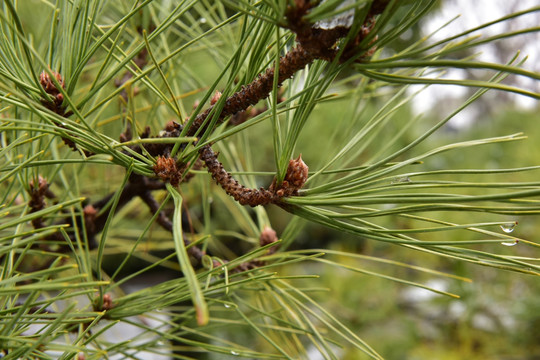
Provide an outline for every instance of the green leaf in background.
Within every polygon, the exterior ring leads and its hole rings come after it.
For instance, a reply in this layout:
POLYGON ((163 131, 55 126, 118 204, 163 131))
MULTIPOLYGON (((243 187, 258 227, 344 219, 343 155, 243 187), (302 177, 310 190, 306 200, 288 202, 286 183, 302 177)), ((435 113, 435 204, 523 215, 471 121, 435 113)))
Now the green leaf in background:
POLYGON ((209 320, 209 311, 203 294, 200 285, 199 281, 192 266, 187 252, 182 233, 183 232, 181 224, 182 204, 182 197, 174 187, 168 185, 167 187, 172 197, 173 197, 175 209, 173 217, 173 238, 177 255, 182 272, 188 284, 192 296, 192 300, 195 307, 197 323, 202 326, 207 324, 209 320))

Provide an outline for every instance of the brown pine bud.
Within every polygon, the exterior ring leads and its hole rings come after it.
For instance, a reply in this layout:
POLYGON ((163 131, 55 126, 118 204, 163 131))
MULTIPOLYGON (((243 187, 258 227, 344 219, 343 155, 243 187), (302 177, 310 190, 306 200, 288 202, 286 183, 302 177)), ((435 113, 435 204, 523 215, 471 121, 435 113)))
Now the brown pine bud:
MULTIPOLYGON (((40 83, 46 92, 54 96, 59 93, 59 91, 54 83, 51 79, 49 75, 46 71, 42 71, 40 75, 40 83)), ((62 87, 63 88, 65 88, 65 84, 63 79, 61 75, 58 73, 53 71, 52 73, 55 77, 57 81, 62 87)))
POLYGON ((289 164, 285 178, 289 186, 295 190, 301 189, 307 180, 308 176, 308 171, 309 169, 302 159, 300 154, 298 158, 289 161, 289 164))
POLYGON ((180 183, 181 179, 181 173, 178 168, 178 167, 174 158, 167 157, 161 156, 156 157, 156 164, 153 169, 156 175, 163 181, 169 181, 172 185, 176 187, 180 183))
MULTIPOLYGON (((65 115, 62 105, 64 98, 63 94, 60 91, 47 72, 43 71, 39 77, 40 83, 46 93, 52 96, 53 100, 51 101, 48 99, 41 101, 46 107, 63 116, 65 115)), ((63 90, 66 86, 62 77, 59 73, 53 71, 52 73, 63 90)))
POLYGON ((37 180, 38 180, 36 185, 33 180, 30 180, 29 184, 31 189, 35 189, 32 191, 36 191, 38 192, 40 196, 44 196, 48 189, 49 185, 46 180, 46 179, 39 175, 37 180))
POLYGON ((105 310, 109 310, 113 308, 114 307, 111 295, 107 293, 103 295, 103 302, 102 309, 105 310))
POLYGON ((301 158, 301 153, 298 158, 289 161, 289 164, 285 178, 279 187, 276 186, 276 177, 270 186, 269 190, 275 193, 279 198, 298 195, 298 191, 303 187, 308 178, 308 173, 309 169, 308 167, 301 158))
POLYGON ((221 92, 216 90, 216 91, 210 100, 210 104, 213 105, 215 105, 219 100, 222 95, 222 93, 221 92))
POLYGON ((275 242, 279 240, 278 239, 276 232, 271 228, 267 226, 265 226, 261 233, 259 238, 260 246, 264 246, 275 242))

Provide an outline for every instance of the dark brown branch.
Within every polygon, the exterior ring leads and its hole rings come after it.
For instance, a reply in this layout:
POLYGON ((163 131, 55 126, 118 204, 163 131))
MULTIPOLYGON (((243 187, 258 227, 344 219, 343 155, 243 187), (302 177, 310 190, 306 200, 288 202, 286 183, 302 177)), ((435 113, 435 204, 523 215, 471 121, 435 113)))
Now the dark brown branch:
POLYGON ((301 156, 294 160, 290 160, 285 178, 281 185, 278 186, 275 179, 268 190, 263 188, 257 189, 250 189, 241 184, 226 171, 222 163, 217 160, 217 155, 208 144, 199 149, 200 158, 203 160, 208 171, 220 186, 224 189, 227 194, 231 196, 242 205, 257 206, 280 202, 281 198, 294 195, 298 195, 298 190, 302 188, 306 181, 308 176, 308 166, 302 161, 301 156))
POLYGON ((242 205, 249 205, 253 207, 259 205, 265 205, 275 202, 280 199, 276 194, 263 188, 258 189, 249 189, 242 185, 229 174, 224 168, 221 162, 217 161, 217 155, 208 144, 199 150, 200 156, 207 168, 209 172, 219 185, 224 189, 226 193, 230 195, 242 205))
MULTIPOLYGON (((236 126, 245 122, 250 119, 255 117, 263 113, 269 109, 266 105, 261 106, 263 107, 257 108, 253 106, 248 107, 246 110, 235 113, 237 114, 232 115, 228 122, 228 126, 236 126)), ((281 87, 278 95, 277 104, 282 103, 286 99, 282 96, 283 92, 281 87)))
MULTIPOLYGON (((236 92, 225 100, 225 105, 218 117, 218 123, 223 121, 228 116, 246 110, 249 106, 257 104, 261 100, 268 97, 273 87, 274 75, 275 71, 274 68, 268 68, 264 74, 260 75, 251 83, 242 87, 240 91, 236 92)), ((309 53, 300 45, 291 50, 284 56, 280 60, 279 67, 278 88, 287 79, 291 78, 295 73, 302 69, 313 61, 314 57, 309 53)), ((193 136, 198 133, 207 131, 207 120, 215 105, 213 105, 197 116, 187 132, 187 136, 193 136)))

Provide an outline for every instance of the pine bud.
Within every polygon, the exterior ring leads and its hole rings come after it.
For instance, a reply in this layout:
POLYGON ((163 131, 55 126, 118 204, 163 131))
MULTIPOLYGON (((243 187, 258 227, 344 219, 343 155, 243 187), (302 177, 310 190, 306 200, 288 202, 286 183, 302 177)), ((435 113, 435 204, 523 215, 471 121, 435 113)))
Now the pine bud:
POLYGON ((300 154, 297 159, 290 160, 285 179, 289 185, 291 189, 297 190, 301 189, 307 180, 308 176, 308 172, 309 168, 302 159, 300 154))

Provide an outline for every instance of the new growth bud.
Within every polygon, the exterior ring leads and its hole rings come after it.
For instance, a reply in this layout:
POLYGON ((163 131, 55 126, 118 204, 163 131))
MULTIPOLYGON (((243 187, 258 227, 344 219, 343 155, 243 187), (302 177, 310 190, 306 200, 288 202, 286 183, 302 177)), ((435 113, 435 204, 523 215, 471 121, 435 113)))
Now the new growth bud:
POLYGON ((275 182, 271 186, 271 190, 275 191, 276 195, 279 197, 285 197, 295 195, 297 195, 299 190, 303 187, 306 181, 307 181, 309 168, 302 159, 300 154, 297 159, 290 160, 285 178, 280 187, 275 190, 275 182))
MULTIPOLYGON (((39 77, 41 85, 47 94, 51 95, 54 99, 54 105, 59 106, 63 103, 64 98, 60 91, 49 75, 46 71, 42 71, 39 77)), ((64 80, 61 75, 57 72, 52 71, 52 73, 63 90, 65 86, 64 80)))
POLYGON ((297 190, 301 189, 307 180, 308 176, 308 172, 309 168, 302 159, 300 154, 297 159, 290 160, 285 179, 293 189, 297 190))

